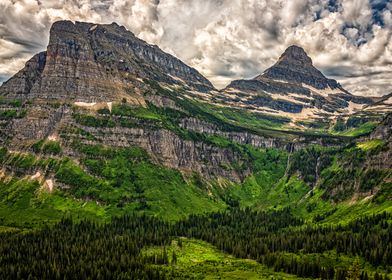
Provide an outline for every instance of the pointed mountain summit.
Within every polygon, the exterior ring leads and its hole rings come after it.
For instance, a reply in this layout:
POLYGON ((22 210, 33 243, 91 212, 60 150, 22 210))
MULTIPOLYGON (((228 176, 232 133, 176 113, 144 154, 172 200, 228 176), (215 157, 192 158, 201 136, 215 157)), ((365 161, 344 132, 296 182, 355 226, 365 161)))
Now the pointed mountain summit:
POLYGON ((369 98, 354 96, 347 91, 335 80, 326 78, 318 69, 313 66, 312 60, 301 47, 293 45, 287 48, 274 65, 266 70, 261 74, 252 79, 246 80, 242 79, 233 81, 226 87, 216 99, 237 107, 245 107, 255 112, 287 116, 293 119, 324 118, 339 113, 351 113, 356 110, 360 110, 365 104, 369 104, 373 101, 369 98))
POLYGON ((327 88, 336 89, 336 88, 343 89, 336 80, 326 78, 320 71, 313 66, 312 60, 306 53, 303 48, 293 45, 286 49, 277 62, 270 68, 266 70, 263 74, 256 77, 255 79, 265 79, 280 80, 299 84, 303 83, 311 86, 317 89, 323 89, 327 88))

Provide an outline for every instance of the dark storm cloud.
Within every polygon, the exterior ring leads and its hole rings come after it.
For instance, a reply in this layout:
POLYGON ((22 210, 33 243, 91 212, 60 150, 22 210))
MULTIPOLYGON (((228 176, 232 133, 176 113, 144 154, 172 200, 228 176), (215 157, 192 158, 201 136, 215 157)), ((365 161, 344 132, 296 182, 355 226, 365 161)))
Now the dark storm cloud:
POLYGON ((116 22, 125 26, 136 35, 149 42, 158 45, 166 51, 175 55, 200 71, 220 88, 233 79, 256 76, 274 63, 288 45, 297 44, 304 47, 315 63, 323 72, 336 78, 351 92, 366 95, 382 94, 386 90, 391 91, 392 51, 391 35, 392 25, 392 4, 390 0, 228 0, 160 0, 36 0, 0 0, 0 79, 4 80, 19 70, 33 54, 45 48, 51 23, 57 20, 64 19, 104 23, 116 22))

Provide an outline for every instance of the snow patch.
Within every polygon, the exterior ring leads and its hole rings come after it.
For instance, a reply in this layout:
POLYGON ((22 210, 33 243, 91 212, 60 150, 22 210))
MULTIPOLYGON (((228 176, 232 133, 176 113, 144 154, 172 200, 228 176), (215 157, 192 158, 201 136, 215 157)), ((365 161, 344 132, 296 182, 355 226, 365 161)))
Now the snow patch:
POLYGON ((58 141, 58 136, 54 134, 49 136, 48 135, 48 140, 51 141, 58 141))
POLYGON ((310 90, 311 90, 312 93, 315 93, 320 95, 324 97, 328 97, 330 95, 336 94, 343 93, 342 90, 338 89, 332 89, 328 87, 329 88, 322 89, 318 89, 306 84, 302 83, 301 86, 310 90))
POLYGON ((364 197, 362 201, 367 201, 374 197, 374 194, 364 197))
POLYGON ((392 97, 389 97, 388 99, 384 101, 385 104, 392 105, 392 97))
POLYGON ((41 177, 41 174, 38 170, 35 174, 30 177, 31 180, 35 180, 41 177))
POLYGON ((349 114, 362 110, 364 106, 364 104, 359 104, 349 101, 349 106, 345 109, 348 110, 348 113, 351 113, 349 114))
POLYGON ((174 76, 170 74, 167 76, 169 76, 175 80, 179 81, 180 82, 185 84, 184 80, 178 77, 174 76))
POLYGON ((107 105, 110 112, 112 112, 112 103, 114 102, 107 102, 107 105))
POLYGON ((52 192, 54 188, 53 180, 51 179, 47 179, 45 182, 44 186, 46 190, 49 190, 47 191, 52 192))
POLYGON ((97 110, 107 108, 111 113, 112 109, 113 102, 109 101, 111 102, 102 102, 98 103, 94 102, 89 103, 87 102, 74 102, 74 105, 80 107, 92 110, 97 110))
MULTIPOLYGON (((295 94, 291 94, 291 93, 287 95, 279 94, 271 94, 271 97, 275 100, 283 100, 288 101, 295 104, 300 105, 307 105, 307 103, 299 100, 296 100, 294 97, 293 99, 294 95, 295 94)), ((302 95, 301 98, 303 97, 302 95)))
POLYGON ((81 102, 75 102, 74 105, 81 107, 92 107, 96 105, 98 103, 92 102, 93 103, 81 102))

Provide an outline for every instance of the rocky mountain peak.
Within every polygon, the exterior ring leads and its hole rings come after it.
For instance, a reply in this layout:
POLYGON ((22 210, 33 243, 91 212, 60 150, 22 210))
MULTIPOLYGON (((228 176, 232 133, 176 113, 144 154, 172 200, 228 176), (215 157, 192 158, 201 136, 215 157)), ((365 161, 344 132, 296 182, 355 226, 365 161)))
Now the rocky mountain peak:
POLYGON ((263 73, 255 78, 257 80, 279 80, 297 84, 305 84, 313 87, 317 89, 324 89, 328 88, 335 89, 341 89, 341 87, 336 80, 326 78, 320 71, 313 66, 311 58, 307 54, 304 49, 296 45, 292 45, 285 50, 285 51, 274 65, 263 73))
POLYGON ((285 50, 285 51, 280 57, 278 61, 278 62, 282 63, 284 62, 290 64, 300 64, 304 65, 308 64, 312 64, 312 60, 311 59, 307 54, 304 49, 298 46, 294 45, 293 45, 289 47, 285 50))
POLYGON ((355 96, 346 91, 336 80, 327 78, 313 65, 312 60, 307 54, 304 49, 298 46, 292 45, 285 50, 276 63, 259 75, 252 79, 243 79, 232 81, 226 88, 222 90, 222 101, 236 106, 250 108, 255 111, 262 113, 279 115, 283 112, 287 115, 297 118, 307 119, 314 118, 323 118, 328 115, 338 113, 351 112, 350 107, 362 108, 366 104, 370 104, 374 101, 370 98, 355 96))

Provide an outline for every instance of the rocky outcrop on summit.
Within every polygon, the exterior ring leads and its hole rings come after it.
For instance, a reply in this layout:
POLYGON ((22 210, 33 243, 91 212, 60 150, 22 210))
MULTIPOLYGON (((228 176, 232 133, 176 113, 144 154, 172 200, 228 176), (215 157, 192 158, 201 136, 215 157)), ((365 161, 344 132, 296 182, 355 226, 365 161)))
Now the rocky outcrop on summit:
POLYGON ((128 96, 140 96, 141 91, 149 89, 143 82, 143 79, 175 85, 194 90, 207 91, 213 89, 212 84, 194 69, 186 65, 176 58, 164 52, 156 46, 147 43, 139 39, 123 27, 116 24, 100 25, 89 23, 65 21, 55 22, 50 31, 50 40, 46 51, 33 57, 20 72, 5 83, 0 90, 0 94, 14 98, 30 98, 74 100, 89 102, 119 100, 128 96))
POLYGON ((262 113, 279 114, 284 114, 289 117, 302 119, 311 118, 324 118, 329 115, 337 113, 351 113, 352 110, 359 110, 365 105, 373 101, 369 98, 355 96, 346 91, 336 80, 326 78, 320 71, 313 66, 311 58, 306 53, 303 49, 297 46, 290 46, 273 66, 266 70, 261 74, 250 80, 237 80, 233 81, 217 96, 217 100, 221 102, 225 102, 235 106, 248 108, 262 113))

